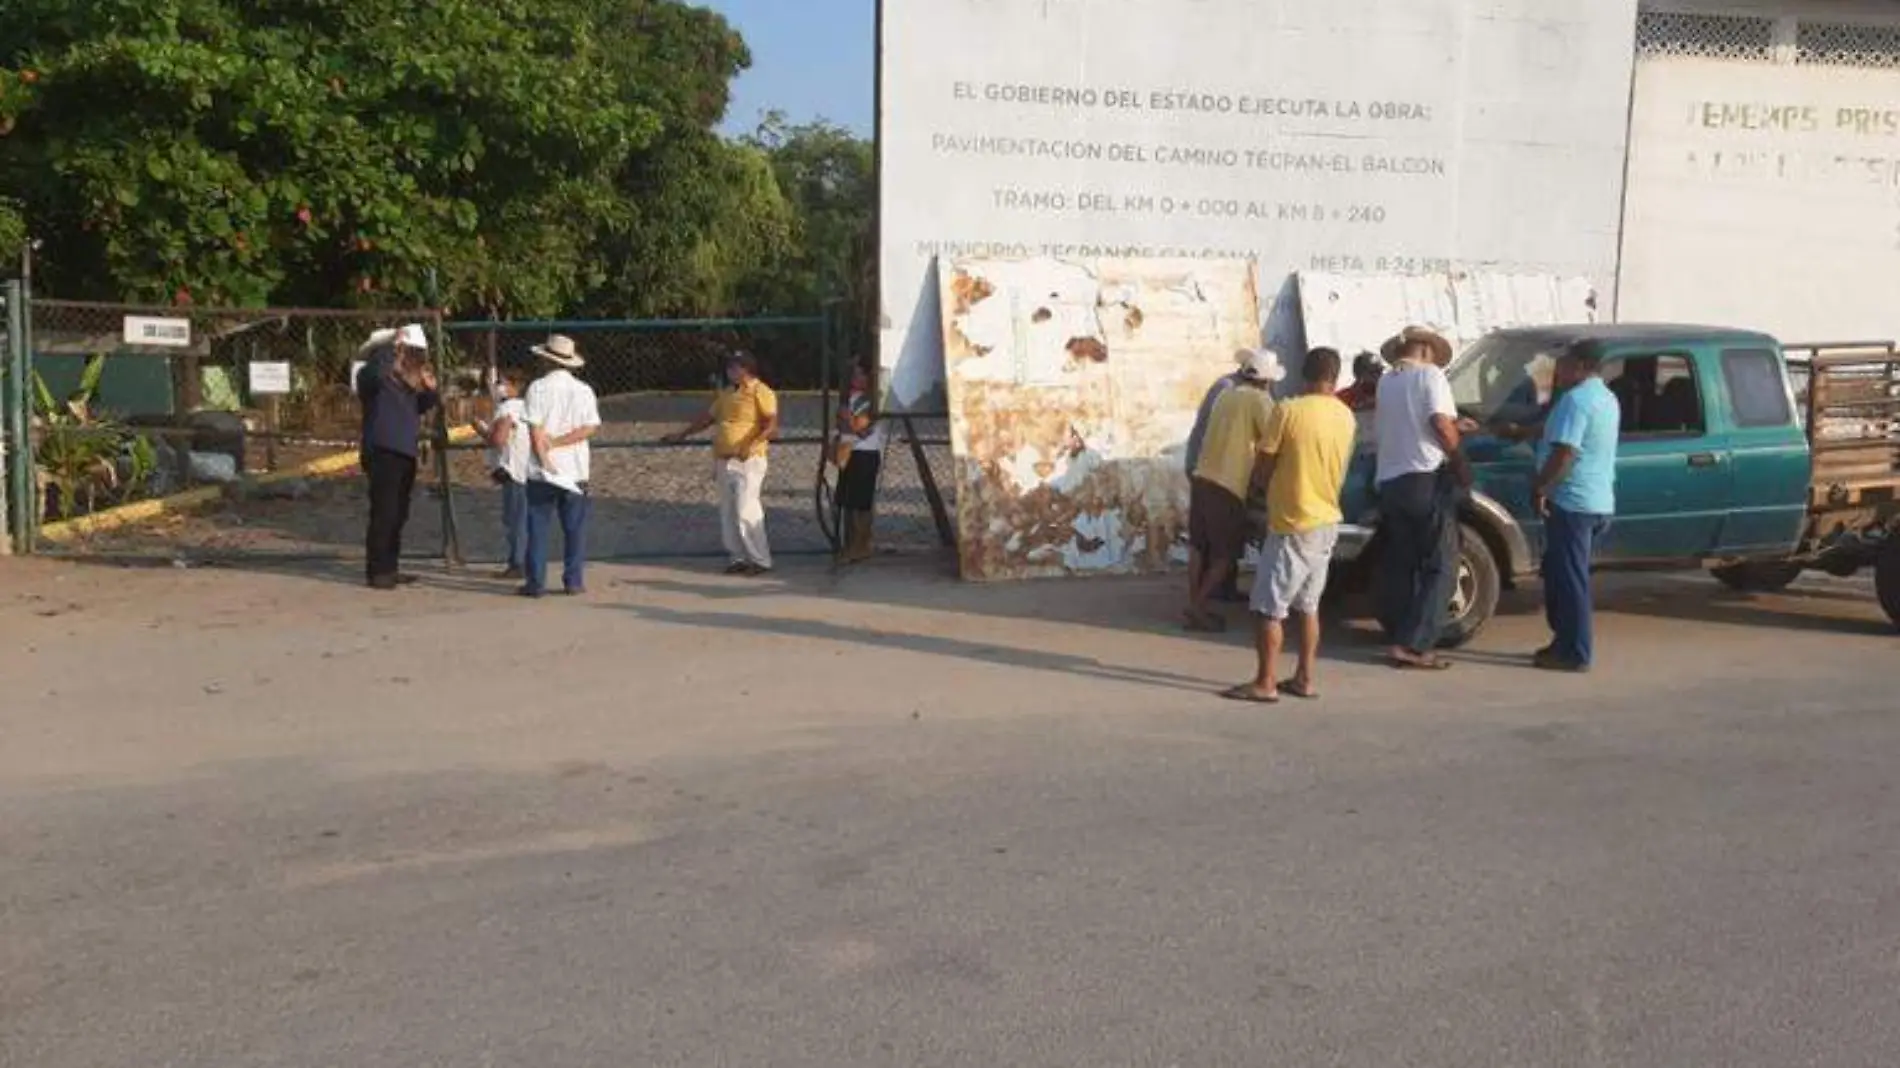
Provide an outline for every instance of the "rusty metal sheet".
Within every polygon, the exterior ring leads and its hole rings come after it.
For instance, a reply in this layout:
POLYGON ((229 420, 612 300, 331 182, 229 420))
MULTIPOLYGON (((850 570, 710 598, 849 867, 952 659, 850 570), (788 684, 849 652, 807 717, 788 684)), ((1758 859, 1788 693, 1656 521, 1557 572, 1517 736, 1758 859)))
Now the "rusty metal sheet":
POLYGON ((1210 383, 1233 369, 1236 352, 1259 344, 1259 305, 1252 265, 1245 261, 980 259, 955 262, 942 272, 943 326, 962 576, 977 581, 1159 570, 1184 557, 1188 490, 1182 455, 1199 404, 1210 383))

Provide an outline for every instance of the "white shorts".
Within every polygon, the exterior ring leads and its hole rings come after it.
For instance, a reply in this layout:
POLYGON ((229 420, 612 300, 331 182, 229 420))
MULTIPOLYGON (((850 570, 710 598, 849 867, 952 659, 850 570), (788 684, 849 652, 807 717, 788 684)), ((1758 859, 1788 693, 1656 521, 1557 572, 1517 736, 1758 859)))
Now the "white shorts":
POLYGON ((1250 611, 1271 620, 1285 620, 1292 612, 1309 615, 1317 613, 1327 583, 1330 561, 1338 541, 1339 527, 1335 524, 1296 534, 1269 533, 1265 539, 1251 597, 1250 611))

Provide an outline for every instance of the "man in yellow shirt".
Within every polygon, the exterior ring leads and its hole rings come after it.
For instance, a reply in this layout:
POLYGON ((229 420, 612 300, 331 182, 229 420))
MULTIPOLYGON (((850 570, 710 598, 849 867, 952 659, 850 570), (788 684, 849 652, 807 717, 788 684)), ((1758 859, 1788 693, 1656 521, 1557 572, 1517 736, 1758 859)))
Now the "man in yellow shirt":
POLYGON ((1342 519, 1340 497, 1358 425, 1352 411, 1336 397, 1342 359, 1335 350, 1319 347, 1308 354, 1303 367, 1304 395, 1279 404, 1261 442, 1262 478, 1267 484, 1268 532, 1250 604, 1258 622, 1256 676, 1252 681, 1224 692, 1230 699, 1262 703, 1277 703, 1281 692, 1308 699, 1319 696, 1314 674, 1321 636, 1319 609, 1342 519), (1284 644, 1284 622, 1293 613, 1302 617, 1297 673, 1283 687, 1276 682, 1276 665, 1284 644))
POLYGON ((728 359, 725 370, 730 389, 721 391, 706 414, 664 440, 676 444, 710 427, 714 429, 713 450, 720 507, 723 544, 731 560, 727 574, 754 576, 770 573, 772 564, 761 493, 768 470, 769 441, 779 432, 779 409, 775 392, 759 378, 757 360, 748 353, 738 352, 728 359))
POLYGON ((1208 608, 1212 598, 1236 566, 1245 548, 1247 519, 1245 502, 1252 482, 1259 447, 1274 408, 1270 387, 1285 375, 1274 352, 1258 349, 1241 361, 1238 383, 1220 396, 1211 411, 1197 464, 1190 477, 1189 536, 1190 540, 1189 595, 1185 616, 1188 630, 1224 631, 1225 620, 1208 608))

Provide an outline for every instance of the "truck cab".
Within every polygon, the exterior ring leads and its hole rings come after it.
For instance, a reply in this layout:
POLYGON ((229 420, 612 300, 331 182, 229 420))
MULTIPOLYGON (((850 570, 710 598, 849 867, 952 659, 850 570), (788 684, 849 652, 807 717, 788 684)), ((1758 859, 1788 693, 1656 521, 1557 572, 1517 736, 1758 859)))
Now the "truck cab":
MULTIPOLYGON (((1543 549, 1543 525, 1530 503, 1536 449, 1495 432, 1506 425, 1537 426, 1550 410, 1554 362, 1567 351, 1593 352, 1623 412, 1617 462, 1617 514, 1596 558, 1599 569, 1709 568, 1724 582, 1745 590, 1784 586, 1808 566, 1839 572, 1884 562, 1883 602, 1900 623, 1900 512, 1893 491, 1900 483, 1900 439, 1893 437, 1893 417, 1900 408, 1900 364, 1891 347, 1854 356, 1826 356, 1817 345, 1809 363, 1818 384, 1829 367, 1857 367, 1858 402, 1811 388, 1798 399, 1781 343, 1750 331, 1679 325, 1590 325, 1509 329, 1489 334, 1461 354, 1448 371, 1460 414, 1484 427, 1464 442, 1476 483, 1460 504, 1461 555, 1446 644, 1461 644, 1474 638, 1495 611, 1499 592, 1536 573, 1543 549), (1837 488, 1818 486, 1815 435, 1845 408, 1876 417, 1871 434, 1855 449, 1854 515, 1829 530, 1837 488)), ((1345 485, 1344 581, 1361 585, 1371 582, 1380 548, 1371 443, 1363 441, 1345 485)))

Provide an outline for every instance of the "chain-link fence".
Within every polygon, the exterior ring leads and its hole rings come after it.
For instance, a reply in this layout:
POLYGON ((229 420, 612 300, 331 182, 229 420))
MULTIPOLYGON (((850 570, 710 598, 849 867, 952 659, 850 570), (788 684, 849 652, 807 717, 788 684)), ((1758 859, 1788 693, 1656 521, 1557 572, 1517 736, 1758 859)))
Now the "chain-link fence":
MULTIPOLYGON (((718 555, 723 552, 712 456, 705 440, 675 446, 660 440, 707 410, 727 357, 738 350, 753 354, 780 398, 781 433, 772 446, 764 496, 772 545, 777 553, 818 553, 832 549, 829 488, 837 472, 824 470, 825 445, 846 363, 836 342, 837 323, 828 316, 717 320, 502 323, 455 322, 446 329, 463 365, 533 368, 532 348, 553 332, 572 336, 587 362, 579 373, 598 393, 604 426, 592 442, 590 556, 612 558, 718 555)), ((927 489, 932 473, 948 471, 948 448, 941 420, 894 424, 880 482, 877 541, 887 550, 927 550, 942 544, 927 489), (913 450, 906 429, 914 429, 920 446, 913 450)), ((492 485, 479 445, 455 446, 451 461, 460 539, 470 560, 498 559, 501 554, 500 494, 492 485)))
MULTIPOLYGON (((352 556, 361 552, 366 501, 355 458, 362 416, 353 388, 360 346, 378 328, 419 321, 432 336, 444 398, 444 423, 431 438, 405 543, 413 553, 480 563, 502 557, 500 498, 481 447, 464 428, 492 408, 487 388, 497 368, 534 368, 533 347, 554 332, 573 336, 588 362, 581 374, 599 393, 604 425, 594 442, 590 555, 600 559, 708 555, 723 551, 709 444, 670 445, 660 439, 706 410, 725 359, 736 350, 753 353, 781 397, 781 433, 773 444, 765 500, 774 548, 788 554, 827 552, 833 544, 826 442, 845 369, 833 342, 838 327, 830 316, 708 321, 442 323, 429 313, 149 308, 31 300, 30 343, 19 344, 22 424, 31 458, 15 500, 25 501, 34 551, 215 560, 279 556, 352 556)), ((932 475, 949 471, 946 432, 940 419, 893 420, 880 491, 879 544, 889 550, 928 550, 942 544, 932 475)))
POLYGON ((35 551, 226 556, 262 553, 325 554, 353 551, 361 544, 360 481, 351 477, 361 422, 352 385, 360 346, 376 329, 418 322, 439 338, 439 319, 426 311, 152 308, 35 299, 24 377, 32 459, 30 507, 35 551))

